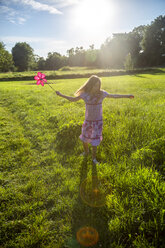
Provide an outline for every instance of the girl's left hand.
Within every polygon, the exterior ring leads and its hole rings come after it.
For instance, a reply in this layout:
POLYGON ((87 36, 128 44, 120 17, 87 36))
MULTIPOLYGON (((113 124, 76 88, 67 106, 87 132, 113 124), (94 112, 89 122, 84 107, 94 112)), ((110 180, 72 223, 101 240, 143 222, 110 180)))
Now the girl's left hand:
POLYGON ((56 94, 60 96, 62 94, 58 91, 56 91, 56 94))

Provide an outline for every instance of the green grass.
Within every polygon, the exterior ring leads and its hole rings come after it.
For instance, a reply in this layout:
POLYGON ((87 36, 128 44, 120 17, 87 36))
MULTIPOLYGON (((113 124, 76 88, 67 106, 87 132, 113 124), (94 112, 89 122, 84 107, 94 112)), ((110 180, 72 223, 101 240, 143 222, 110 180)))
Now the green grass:
MULTIPOLYGON (((1 217, 0 222, 0 245, 4 248, 14 247, 69 248, 83 247, 76 241, 76 233, 83 226, 93 226, 99 232, 99 241, 94 247, 131 248, 164 247, 165 213, 165 130, 165 79, 163 71, 158 74, 141 74, 128 76, 108 77, 102 77, 102 88, 111 93, 128 94, 135 94, 135 99, 105 99, 103 103, 103 140, 98 149, 98 159, 101 164, 97 167, 92 165, 91 157, 84 159, 78 155, 83 151, 81 142, 78 137, 81 131, 81 126, 84 120, 85 108, 83 101, 72 103, 59 97, 47 86, 37 86, 34 81, 26 81, 0 82, 0 186, 1 217), (93 208, 85 203, 80 196, 80 187, 84 179, 93 176, 98 177, 105 181, 106 194, 106 204, 102 207, 93 208)), ((67 79, 51 81, 54 88, 70 96, 85 82, 87 78, 67 79)))

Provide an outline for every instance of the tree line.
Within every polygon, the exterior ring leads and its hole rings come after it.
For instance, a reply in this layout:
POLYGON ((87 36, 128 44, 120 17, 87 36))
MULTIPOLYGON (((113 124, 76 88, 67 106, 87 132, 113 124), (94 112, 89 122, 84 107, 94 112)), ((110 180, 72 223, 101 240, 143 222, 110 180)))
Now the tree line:
POLYGON ((4 42, 0 42, 0 72, 15 71, 38 70, 57 70, 62 67, 69 66, 89 66, 101 68, 122 68, 131 69, 141 67, 156 66, 165 65, 165 16, 159 16, 149 25, 142 25, 135 28, 130 33, 117 33, 112 36, 107 38, 105 42, 101 45, 100 49, 95 49, 93 44, 86 50, 82 47, 83 46, 69 49, 66 56, 56 52, 49 52, 46 59, 34 54, 33 48, 25 42, 18 42, 12 49, 12 53, 9 53, 5 48, 4 42))

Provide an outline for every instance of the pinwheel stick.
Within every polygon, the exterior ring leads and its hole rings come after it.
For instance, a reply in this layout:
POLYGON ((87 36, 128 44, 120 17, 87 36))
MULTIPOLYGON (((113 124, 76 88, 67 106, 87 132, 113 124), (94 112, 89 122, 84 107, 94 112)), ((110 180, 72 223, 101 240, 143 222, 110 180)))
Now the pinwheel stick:
POLYGON ((56 92, 56 90, 48 83, 47 83, 52 90, 56 92))

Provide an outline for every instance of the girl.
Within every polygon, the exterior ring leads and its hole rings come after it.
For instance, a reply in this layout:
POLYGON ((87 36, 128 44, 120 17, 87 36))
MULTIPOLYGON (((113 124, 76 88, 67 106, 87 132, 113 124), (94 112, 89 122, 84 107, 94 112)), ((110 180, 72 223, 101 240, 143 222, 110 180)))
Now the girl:
POLYGON ((107 92, 103 90, 101 90, 101 82, 100 78, 94 75, 87 80, 88 81, 78 89, 75 94, 76 97, 72 97, 61 94, 59 91, 56 91, 56 94, 72 102, 79 101, 77 100, 83 99, 86 105, 85 120, 82 126, 82 132, 80 136, 80 140, 81 139, 83 143, 84 151, 83 155, 88 155, 89 151, 88 146, 89 142, 92 146, 92 159, 94 164, 98 164, 98 161, 96 159, 96 155, 97 147, 100 143, 102 140, 102 128, 103 124, 102 115, 102 102, 105 97, 112 98, 134 98, 134 96, 132 95, 126 95, 110 94, 107 92))

